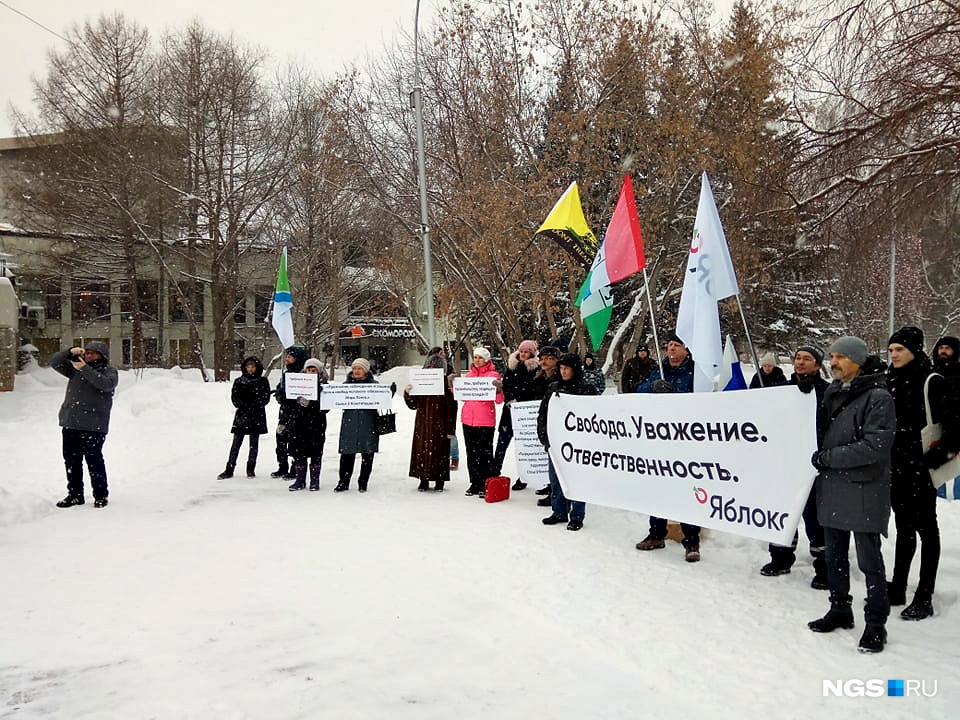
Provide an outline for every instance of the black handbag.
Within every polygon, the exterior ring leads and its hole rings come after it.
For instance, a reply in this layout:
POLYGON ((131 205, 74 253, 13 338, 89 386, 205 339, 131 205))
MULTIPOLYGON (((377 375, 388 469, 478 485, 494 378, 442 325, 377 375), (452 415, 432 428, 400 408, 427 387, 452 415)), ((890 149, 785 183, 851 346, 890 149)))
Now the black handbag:
POLYGON ((396 416, 393 411, 389 411, 386 413, 377 415, 376 426, 378 435, 384 435, 396 432, 396 416))

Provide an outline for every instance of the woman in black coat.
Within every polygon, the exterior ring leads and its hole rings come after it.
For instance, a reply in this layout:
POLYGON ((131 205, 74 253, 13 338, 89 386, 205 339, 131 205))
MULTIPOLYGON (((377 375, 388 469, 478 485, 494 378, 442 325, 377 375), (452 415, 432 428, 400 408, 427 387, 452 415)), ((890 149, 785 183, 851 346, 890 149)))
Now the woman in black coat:
POLYGON ((263 376, 263 367, 258 357, 250 356, 243 361, 241 376, 234 381, 231 393, 231 400, 236 409, 232 428, 233 438, 225 470, 219 475, 218 480, 232 477, 244 436, 249 436, 249 451, 247 463, 247 477, 255 477, 255 468, 258 454, 259 436, 267 433, 265 407, 269 402, 271 394, 269 383, 263 376))
POLYGON ((318 375, 318 400, 311 400, 301 397, 296 398, 296 406, 292 408, 288 416, 287 433, 288 451, 293 460, 294 481, 287 489, 291 491, 305 490, 308 461, 309 461, 310 491, 320 490, 320 477, 322 456, 325 440, 328 409, 321 410, 319 396, 323 385, 328 382, 328 376, 320 361, 315 358, 309 358, 304 365, 303 372, 318 375))

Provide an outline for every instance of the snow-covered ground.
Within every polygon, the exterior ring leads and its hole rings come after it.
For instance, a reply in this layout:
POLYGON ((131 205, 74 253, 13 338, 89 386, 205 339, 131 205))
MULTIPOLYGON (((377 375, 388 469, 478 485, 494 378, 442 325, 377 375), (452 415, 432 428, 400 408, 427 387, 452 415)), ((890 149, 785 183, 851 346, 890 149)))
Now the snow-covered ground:
MULTIPOLYGON (((0 579, 0 718, 444 718, 955 718, 960 696, 960 503, 939 501, 943 550, 933 619, 911 624, 891 615, 888 648, 878 656, 857 653, 862 617, 854 630, 817 636, 805 624, 827 610, 827 593, 808 588, 812 573, 804 539, 792 574, 766 579, 756 572, 768 557, 764 544, 717 532, 705 533, 700 564, 686 564, 679 544, 641 555, 633 545, 646 534, 646 516, 588 505, 585 528, 577 533, 543 525, 532 487, 497 505, 464 496, 466 470, 455 472, 447 493, 418 493, 407 472, 414 414, 395 398, 399 432, 383 439, 367 494, 335 493, 339 412, 330 412, 321 493, 293 492, 267 475, 274 467, 272 435, 263 438, 257 479, 215 480, 226 459, 232 415, 228 384, 203 383, 197 370, 122 372, 105 452, 110 480, 110 506, 57 509, 53 503, 65 494, 57 414, 66 380, 47 368, 18 374, 15 392, 0 394, 0 579), (920 679, 936 697, 824 697, 823 680, 920 679)), ((405 385, 408 371, 398 367, 379 378, 405 385)), ((855 570, 852 589, 859 607, 863 577, 855 570)), ((884 556, 892 564, 893 523, 884 556)), ((273 429, 276 404, 267 409, 273 429)), ((511 457, 504 473, 516 473, 511 457)))

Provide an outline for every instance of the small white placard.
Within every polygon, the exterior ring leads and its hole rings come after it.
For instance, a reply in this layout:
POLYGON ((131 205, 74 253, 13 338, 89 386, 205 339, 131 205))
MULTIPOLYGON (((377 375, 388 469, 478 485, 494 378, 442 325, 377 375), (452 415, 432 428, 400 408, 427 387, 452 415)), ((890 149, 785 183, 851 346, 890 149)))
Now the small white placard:
POLYGON ((441 368, 412 369, 410 376, 410 383, 412 387, 409 394, 412 396, 420 395, 435 396, 444 394, 444 370, 441 368))
POLYGON ((299 373, 287 372, 285 378, 285 394, 288 399, 295 399, 301 397, 311 400, 317 400, 318 396, 318 374, 308 373, 299 373))
POLYGON ((540 401, 528 401, 526 402, 514 402, 511 406, 512 427, 514 434, 514 446, 518 471, 521 480, 528 483, 549 484, 548 463, 549 459, 547 451, 538 439, 537 430, 537 423, 540 401))
POLYGON ((497 391, 493 383, 494 378, 490 377, 459 377, 454 379, 454 395, 456 400, 461 401, 477 400, 488 401, 492 401, 496 399, 497 391))
POLYGON ((383 409, 390 408, 392 404, 392 394, 390 386, 377 383, 326 383, 323 388, 320 399, 322 409, 383 409))

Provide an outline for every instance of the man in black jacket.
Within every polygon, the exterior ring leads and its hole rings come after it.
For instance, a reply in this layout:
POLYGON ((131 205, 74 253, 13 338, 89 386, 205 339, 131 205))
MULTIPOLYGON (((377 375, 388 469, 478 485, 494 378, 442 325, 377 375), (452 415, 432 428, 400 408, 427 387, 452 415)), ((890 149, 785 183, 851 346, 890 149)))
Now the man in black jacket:
POLYGON ((66 469, 68 495, 57 503, 58 507, 65 508, 84 504, 83 460, 86 460, 96 508, 104 508, 108 502, 108 483, 102 449, 108 429, 113 397, 118 381, 118 371, 109 365, 109 348, 105 342, 91 341, 84 348, 76 347, 56 353, 50 360, 51 368, 68 378, 65 399, 59 414, 59 423, 62 428, 62 451, 66 469))
MULTIPOLYGON (((824 394, 829 384, 822 376, 823 351, 815 345, 807 344, 797 347, 794 359, 794 370, 787 384, 798 386, 804 392, 816 392, 818 412, 822 404, 824 394)), ((825 550, 824 531, 817 518, 816 489, 812 488, 802 512, 802 517, 811 555, 813 559, 814 577, 811 582, 811 587, 815 589, 828 589, 825 550)), ((769 544, 770 561, 761 568, 760 573, 765 576, 775 576, 789 573, 796 559, 796 550, 799 533, 795 533, 791 547, 769 544)))
POLYGON ((830 348, 830 366, 835 379, 825 392, 818 423, 819 447, 810 460, 818 472, 816 483, 818 516, 824 528, 830 604, 830 609, 824 617, 807 623, 811 631, 823 633, 854 626, 850 588, 849 545, 851 532, 854 538, 859 569, 865 576, 867 597, 865 609, 866 626, 858 646, 861 652, 881 652, 887 639, 885 624, 890 611, 880 536, 886 535, 890 512, 891 451, 896 429, 896 417, 893 399, 886 387, 883 362, 876 355, 869 355, 866 344, 859 338, 846 336, 838 339, 830 348))

